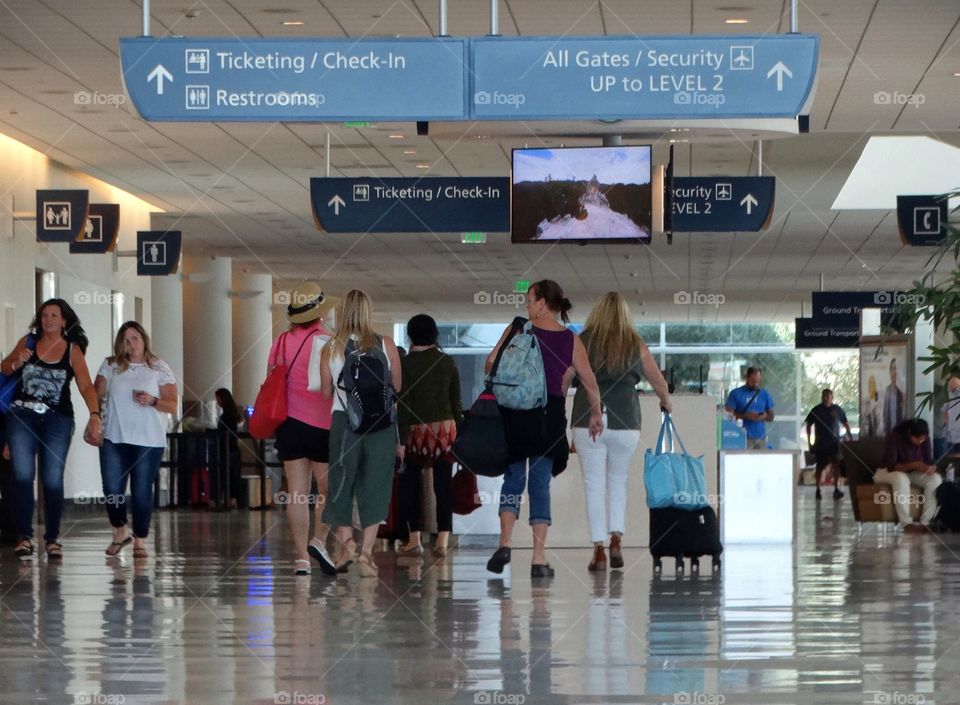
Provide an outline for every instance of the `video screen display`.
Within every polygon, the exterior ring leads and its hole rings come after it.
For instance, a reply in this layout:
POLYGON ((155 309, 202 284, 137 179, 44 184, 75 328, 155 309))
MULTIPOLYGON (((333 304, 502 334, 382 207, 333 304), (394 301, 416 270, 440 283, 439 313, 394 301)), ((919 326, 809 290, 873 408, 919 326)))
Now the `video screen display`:
POLYGON ((513 243, 566 241, 577 242, 650 242, 652 226, 651 146, 619 146, 609 147, 514 149, 512 163, 511 238, 513 243))

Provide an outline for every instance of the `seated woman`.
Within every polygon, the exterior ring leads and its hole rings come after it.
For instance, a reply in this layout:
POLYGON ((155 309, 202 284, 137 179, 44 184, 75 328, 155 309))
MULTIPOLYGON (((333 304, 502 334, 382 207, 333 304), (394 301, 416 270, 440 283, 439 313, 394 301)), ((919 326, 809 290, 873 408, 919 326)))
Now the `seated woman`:
POLYGON ((929 524, 937 513, 936 491, 942 480, 934 464, 928 424, 924 419, 912 419, 899 423, 887 436, 884 464, 875 474, 875 481, 889 483, 893 490, 893 502, 899 522, 907 533, 929 533, 929 524), (923 489, 923 509, 918 523, 913 522, 909 513, 909 493, 911 484, 923 489))

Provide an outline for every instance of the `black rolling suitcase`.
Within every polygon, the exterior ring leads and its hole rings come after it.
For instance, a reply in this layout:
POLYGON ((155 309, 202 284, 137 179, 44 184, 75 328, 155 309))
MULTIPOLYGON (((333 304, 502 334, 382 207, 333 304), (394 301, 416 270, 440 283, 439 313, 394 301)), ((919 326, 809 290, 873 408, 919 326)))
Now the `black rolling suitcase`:
POLYGON ((677 564, 677 573, 684 571, 684 558, 691 558, 691 569, 696 572, 699 568, 698 559, 703 556, 711 555, 713 571, 719 570, 722 550, 716 514, 710 506, 700 509, 690 510, 673 507, 654 509, 650 508, 650 551, 654 560, 654 570, 659 573, 662 568, 662 557, 675 557, 677 564))

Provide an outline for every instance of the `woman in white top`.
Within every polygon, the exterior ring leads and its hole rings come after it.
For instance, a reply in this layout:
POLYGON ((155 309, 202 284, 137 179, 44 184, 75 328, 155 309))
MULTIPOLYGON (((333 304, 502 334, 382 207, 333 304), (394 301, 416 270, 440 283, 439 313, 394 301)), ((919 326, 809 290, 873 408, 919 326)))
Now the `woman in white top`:
POLYGON ((113 540, 106 550, 107 556, 117 555, 127 544, 134 542, 134 558, 145 558, 148 554, 145 541, 148 535, 154 499, 153 488, 166 443, 166 421, 163 414, 176 412, 178 403, 176 380, 170 368, 151 351, 149 336, 138 322, 128 321, 122 325, 115 339, 112 356, 105 359, 97 374, 95 387, 101 402, 104 419, 103 442, 100 449, 101 472, 108 518, 114 529, 113 540), (126 489, 129 478, 131 491, 133 526, 132 533, 127 527, 126 489))
POLYGON ((361 551, 357 559, 363 576, 376 577, 378 571, 372 556, 379 523, 386 519, 392 491, 395 457, 403 452, 398 441, 395 410, 395 398, 401 387, 401 362, 393 339, 375 334, 372 327, 372 308, 370 300, 362 291, 352 290, 346 295, 336 318, 337 330, 323 349, 320 364, 322 396, 333 399, 330 438, 329 495, 323 514, 323 522, 337 527, 339 550, 334 559, 337 569, 343 572, 354 559, 355 547, 353 536, 353 507, 355 499, 363 534, 361 551), (358 395, 373 400, 369 409, 360 410, 348 398, 340 372, 354 374, 358 391, 374 392, 371 396, 358 395), (363 417, 367 430, 352 430, 346 406, 350 407, 354 422, 363 417), (350 369, 344 370, 345 358, 349 358, 350 369), (379 405, 377 414, 366 416, 379 405))

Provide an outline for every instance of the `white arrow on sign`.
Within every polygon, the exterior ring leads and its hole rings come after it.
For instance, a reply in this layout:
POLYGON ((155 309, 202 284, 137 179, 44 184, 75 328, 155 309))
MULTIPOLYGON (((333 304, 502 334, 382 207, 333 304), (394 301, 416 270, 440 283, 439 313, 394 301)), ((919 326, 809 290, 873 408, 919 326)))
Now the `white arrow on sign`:
POLYGON ((767 72, 767 78, 771 78, 773 75, 777 75, 777 91, 782 93, 783 87, 783 79, 784 75, 792 79, 793 75, 789 68, 781 61, 779 61, 767 72))
POLYGON ((155 80, 157 81, 157 95, 163 95, 164 81, 165 79, 173 83, 173 77, 162 64, 158 64, 148 75, 147 80, 149 82, 155 80))
POLYGON ((740 202, 740 206, 746 205, 746 210, 748 216, 752 213, 752 207, 758 205, 758 201, 753 195, 748 193, 740 202))
POLYGON ((329 200, 327 205, 333 207, 336 215, 338 216, 340 211, 340 207, 345 207, 346 203, 337 193, 329 200))

